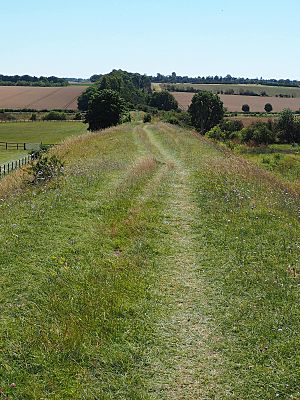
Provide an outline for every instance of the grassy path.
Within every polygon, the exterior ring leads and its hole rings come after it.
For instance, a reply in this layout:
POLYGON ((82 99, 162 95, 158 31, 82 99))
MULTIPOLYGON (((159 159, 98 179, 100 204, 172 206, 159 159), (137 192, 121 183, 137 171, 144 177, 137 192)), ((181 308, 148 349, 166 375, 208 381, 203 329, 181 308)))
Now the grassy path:
POLYGON ((207 336, 206 318, 201 311, 201 301, 203 301, 201 282, 195 272, 197 268, 197 240, 194 229, 196 216, 195 203, 191 191, 189 171, 182 161, 172 153, 172 149, 162 145, 158 138, 150 128, 144 129, 150 141, 158 150, 162 159, 172 166, 172 175, 169 183, 167 200, 165 206, 165 217, 164 222, 168 227, 168 233, 164 239, 164 247, 169 250, 159 258, 159 264, 162 272, 159 283, 156 288, 157 294, 164 310, 162 318, 158 320, 156 328, 160 339, 156 342, 160 344, 156 349, 156 375, 152 390, 156 397, 162 399, 201 399, 206 391, 203 386, 204 374, 207 380, 207 373, 203 374, 204 370, 211 367, 211 357, 208 353, 205 340, 207 336))
POLYGON ((70 139, 56 150, 67 163, 64 177, 45 186, 35 187, 25 186, 22 192, 1 200, 0 229, 0 399, 115 399, 153 400, 158 399, 228 399, 241 400, 276 399, 297 399, 299 395, 300 361, 298 349, 300 322, 299 299, 299 203, 297 195, 289 192, 272 176, 186 131, 166 125, 140 125, 128 124, 97 134, 90 134, 70 139))

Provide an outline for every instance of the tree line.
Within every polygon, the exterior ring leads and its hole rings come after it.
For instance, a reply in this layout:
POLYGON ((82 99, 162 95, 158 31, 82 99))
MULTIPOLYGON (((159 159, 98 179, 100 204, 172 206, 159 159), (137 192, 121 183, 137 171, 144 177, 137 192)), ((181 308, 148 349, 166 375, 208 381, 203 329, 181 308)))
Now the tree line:
POLYGON ((51 76, 47 77, 41 76, 39 77, 27 75, 6 75, 0 74, 0 85, 11 86, 43 86, 41 87, 50 86, 67 86, 68 82, 63 78, 59 78, 55 76, 51 76))
POLYGON ((272 86, 300 87, 300 81, 296 80, 284 79, 271 79, 255 78, 233 77, 229 74, 224 77, 216 75, 217 76, 200 76, 196 77, 180 76, 174 72, 170 75, 163 75, 159 73, 155 76, 150 76, 151 82, 154 83, 167 83, 174 84, 179 83, 202 84, 256 84, 272 86))

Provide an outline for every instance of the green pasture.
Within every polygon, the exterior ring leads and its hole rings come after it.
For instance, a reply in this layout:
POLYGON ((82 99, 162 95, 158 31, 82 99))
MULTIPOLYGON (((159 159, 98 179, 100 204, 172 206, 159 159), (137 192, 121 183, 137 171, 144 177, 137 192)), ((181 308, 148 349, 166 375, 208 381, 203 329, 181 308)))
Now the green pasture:
POLYGON ((80 122, 42 121, 44 122, 29 122, 7 123, 0 123, 0 141, 15 142, 37 143, 54 144, 58 143, 71 136, 74 136, 86 133, 88 126, 80 122))
POLYGON ((0 147, 0 164, 3 164, 8 162, 15 161, 23 157, 28 154, 28 151, 20 150, 2 150, 0 147))

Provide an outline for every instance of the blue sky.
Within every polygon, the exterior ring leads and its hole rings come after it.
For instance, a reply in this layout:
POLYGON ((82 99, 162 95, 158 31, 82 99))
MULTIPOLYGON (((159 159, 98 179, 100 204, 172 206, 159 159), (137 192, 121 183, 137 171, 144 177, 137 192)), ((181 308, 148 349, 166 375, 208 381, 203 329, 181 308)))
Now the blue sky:
POLYGON ((151 74, 161 73, 168 74, 174 71, 181 75, 226 75, 254 77, 300 79, 299 26, 300 0, 271 1, 199 0, 154 0, 150 1, 136 0, 84 0, 54 0, 48 1, 26 0, 10 0, 1 5, 1 22, 0 73, 11 74, 53 75, 75 77, 88 77, 95 73, 104 73, 118 67, 129 71, 151 74))

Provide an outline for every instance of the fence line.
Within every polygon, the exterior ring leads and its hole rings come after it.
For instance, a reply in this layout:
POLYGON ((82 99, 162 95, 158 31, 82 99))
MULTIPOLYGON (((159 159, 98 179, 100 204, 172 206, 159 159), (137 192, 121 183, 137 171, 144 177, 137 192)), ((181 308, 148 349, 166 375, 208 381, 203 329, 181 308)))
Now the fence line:
POLYGON ((46 120, 40 119, 33 121, 29 119, 23 119, 21 120, 0 120, 0 123, 4 123, 2 124, 9 123, 16 123, 33 122, 31 123, 40 122, 76 122, 85 122, 82 120, 73 119, 59 120, 46 120))
POLYGON ((34 154, 32 155, 25 156, 17 160, 5 163, 5 164, 0 165, 0 177, 4 176, 15 170, 20 168, 24 165, 30 164, 33 161, 38 157, 34 154))
POLYGON ((55 144, 44 144, 43 142, 39 143, 35 143, 17 142, 10 142, 0 141, 0 150, 10 150, 14 149, 19 150, 40 150, 43 146, 47 147, 51 147, 57 145, 55 144))
POLYGON ((18 142, 0 142, 0 148, 7 149, 5 150, 15 149, 20 150, 18 149, 26 150, 26 143, 18 142))

